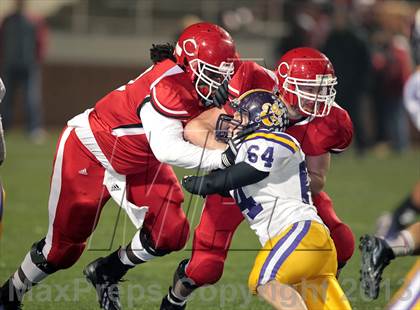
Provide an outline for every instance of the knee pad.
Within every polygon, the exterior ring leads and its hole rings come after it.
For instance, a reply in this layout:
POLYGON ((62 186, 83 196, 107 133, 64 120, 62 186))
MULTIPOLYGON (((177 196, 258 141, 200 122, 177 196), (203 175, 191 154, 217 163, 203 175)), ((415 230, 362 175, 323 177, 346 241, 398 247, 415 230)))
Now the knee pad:
MULTIPOLYGON (((178 251, 184 248, 188 240, 189 236, 189 224, 187 219, 184 215, 183 217, 172 220, 171 224, 166 225, 161 229, 153 229, 150 231, 146 229, 142 229, 142 231, 147 232, 148 237, 147 244, 156 251, 159 252, 169 253, 174 251, 178 251)), ((143 245, 146 246, 143 243, 143 239, 141 239, 143 245)))
POLYGON ((202 232, 195 234, 193 245, 193 252, 192 257, 186 269, 186 275, 190 278, 199 286, 216 283, 223 275, 224 264, 227 254, 229 241, 231 237, 231 232, 216 232, 215 237, 202 232))
POLYGON ((65 269, 69 268, 75 264, 82 254, 85 247, 85 243, 72 243, 60 242, 56 244, 53 244, 49 253, 46 259, 48 263, 54 266, 57 270, 61 269, 65 269))
POLYGON ((143 227, 140 231, 139 238, 140 236, 140 242, 143 247, 145 251, 154 256, 159 257, 163 256, 170 253, 172 251, 162 248, 158 249, 155 245, 155 242, 153 241, 151 233, 145 228, 143 227))
POLYGON ((340 224, 334 227, 330 232, 336 248, 338 264, 341 265, 345 264, 352 256, 354 252, 355 246, 355 241, 354 236, 350 228, 344 223, 340 223, 340 224))
POLYGON ((220 255, 216 253, 212 252, 199 251, 194 254, 187 267, 185 272, 188 278, 192 279, 196 286, 200 286, 213 284, 217 282, 223 275, 224 263, 225 259, 220 255))

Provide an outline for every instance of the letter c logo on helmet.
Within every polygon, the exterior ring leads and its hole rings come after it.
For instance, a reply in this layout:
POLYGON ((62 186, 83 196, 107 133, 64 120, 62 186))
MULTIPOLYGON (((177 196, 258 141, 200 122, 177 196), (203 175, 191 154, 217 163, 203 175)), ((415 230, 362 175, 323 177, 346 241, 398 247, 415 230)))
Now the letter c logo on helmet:
POLYGON ((281 62, 277 69, 277 72, 278 76, 283 77, 281 78, 286 78, 288 74, 289 68, 289 66, 287 62, 281 62))
POLYGON ((234 73, 234 62, 237 57, 235 45, 233 40, 228 32, 215 24, 203 22, 191 25, 184 30, 178 39, 175 50, 175 56, 177 60, 177 64, 183 67, 189 75, 199 96, 208 102, 216 89, 226 80, 230 80, 234 73))
POLYGON ((188 39, 183 42, 183 51, 184 51, 186 55, 190 56, 194 56, 197 50, 197 44, 195 40, 193 39, 188 39))

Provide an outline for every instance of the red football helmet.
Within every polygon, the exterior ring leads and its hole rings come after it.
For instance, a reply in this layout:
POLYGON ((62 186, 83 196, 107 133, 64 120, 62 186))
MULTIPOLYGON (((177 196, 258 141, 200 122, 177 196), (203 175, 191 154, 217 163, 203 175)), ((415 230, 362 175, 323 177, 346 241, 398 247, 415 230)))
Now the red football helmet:
POLYGON ((337 83, 337 79, 335 75, 333 66, 329 59, 322 53, 316 49, 305 47, 300 47, 289 51, 281 57, 276 73, 279 83, 278 85, 280 97, 284 100, 286 104, 297 109, 301 115, 307 116, 322 117, 328 115, 335 99, 336 91, 334 87, 337 83))
POLYGON ((226 80, 230 80, 234 72, 234 61, 237 55, 234 42, 229 33, 222 28, 214 24, 205 22, 202 22, 191 25, 184 30, 178 39, 175 50, 175 56, 179 65, 185 67, 186 71, 190 76, 195 85, 198 94, 207 102, 209 101, 211 96, 218 87, 226 80))

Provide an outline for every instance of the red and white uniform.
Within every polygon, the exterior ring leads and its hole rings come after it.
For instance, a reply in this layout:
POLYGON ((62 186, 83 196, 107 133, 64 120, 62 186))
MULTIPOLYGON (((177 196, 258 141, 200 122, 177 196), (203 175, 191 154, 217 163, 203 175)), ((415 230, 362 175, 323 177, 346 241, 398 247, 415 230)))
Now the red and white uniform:
MULTIPOLYGON (((305 118, 301 121, 295 123, 287 129, 288 133, 298 140, 305 154, 311 156, 318 156, 329 152, 336 153, 342 152, 348 147, 351 142, 353 133, 353 128, 351 120, 347 112, 337 104, 333 104, 330 113, 324 117, 309 117, 305 118)), ((253 62, 243 62, 241 66, 229 84, 229 94, 231 99, 235 98, 249 90, 259 88, 271 91, 276 89, 277 85, 277 78, 273 72, 253 62), (248 78, 252 75, 252 79, 248 78)), ((228 113, 232 113, 227 104, 225 107, 228 113)))
MULTIPOLYGON (((126 175, 145 171, 147 165, 152 157, 161 161, 188 168, 197 167, 201 157, 202 149, 182 140, 182 124, 200 114, 204 110, 198 105, 199 100, 193 85, 181 68, 168 59, 150 68, 136 79, 110 93, 99 101, 89 116, 89 124, 95 139, 104 154, 116 172, 126 175), (168 125, 173 127, 167 128, 168 125)), ((210 155, 203 160, 205 168, 215 169, 221 167, 219 152, 206 152, 205 155, 210 155)))
MULTIPOLYGON (((239 67, 235 72, 235 74, 229 82, 228 88, 229 94, 229 99, 233 100, 238 97, 242 94, 249 90, 254 89, 263 89, 271 91, 276 88, 278 80, 274 72, 263 67, 254 62, 248 61, 243 61, 239 67)), ((228 113, 233 112, 228 104, 223 107, 228 113)))
MULTIPOLYGON (((156 249, 171 251, 181 249, 187 240, 189 231, 188 222, 181 208, 183 194, 170 164, 187 168, 202 167, 206 169, 222 168, 221 150, 206 151, 185 141, 183 137, 183 125, 189 120, 202 112, 194 86, 182 69, 169 59, 151 67, 133 81, 111 92, 99 101, 94 107, 71 119, 61 135, 57 148, 54 164, 49 202, 49 228, 43 253, 49 263, 59 268, 69 267, 76 261, 83 251, 86 240, 94 230, 103 206, 111 196, 126 211, 138 229, 141 225, 149 234, 156 249)), ((153 258, 145 252, 142 260, 147 260, 153 258)))
MULTIPOLYGON (((216 195, 208 195, 206 200, 200 222, 195 231, 194 236, 192 256, 186 270, 187 275, 199 285, 216 283, 223 273, 223 267, 234 232, 243 219, 242 213, 233 200, 216 195)), ((348 147, 351 141, 353 131, 351 119, 346 111, 335 103, 326 117, 307 117, 288 128, 286 132, 293 136, 301 145, 303 151, 306 155, 317 156, 330 152, 337 153, 342 151, 348 147)), ((230 99, 233 100, 250 89, 264 89, 272 91, 277 88, 277 79, 274 73, 253 62, 243 62, 236 72, 229 84, 229 91, 230 99)), ((351 232, 336 216, 331 201, 324 191, 312 198, 322 220, 329 228, 335 242, 344 246, 336 245, 339 261, 342 256, 344 263, 354 251, 348 244, 353 238, 351 232), (352 239, 347 242, 341 242, 341 238, 352 239), (336 231, 339 237, 335 238, 336 231), (343 247, 345 251, 340 251, 343 247)), ((233 110, 228 104, 224 106, 227 113, 233 114, 233 110)))
POLYGON ((298 140, 305 154, 311 156, 318 156, 329 152, 334 153, 339 153, 345 150, 350 144, 352 139, 353 129, 351 120, 347 112, 337 104, 334 104, 331 109, 328 115, 324 117, 310 117, 296 123, 290 127, 285 131, 298 140))

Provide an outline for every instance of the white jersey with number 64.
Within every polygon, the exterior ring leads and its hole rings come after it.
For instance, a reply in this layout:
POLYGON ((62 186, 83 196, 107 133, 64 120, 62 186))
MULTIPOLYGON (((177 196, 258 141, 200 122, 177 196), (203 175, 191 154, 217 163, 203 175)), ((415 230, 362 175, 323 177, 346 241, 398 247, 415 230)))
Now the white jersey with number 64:
POLYGON ((253 229, 258 236, 262 245, 293 223, 301 221, 310 220, 322 223, 312 202, 309 186, 309 179, 305 162, 305 157, 296 139, 286 133, 258 130, 247 137, 240 147, 235 163, 245 162, 261 171, 269 172, 269 176, 257 183, 234 190, 230 192, 234 198, 253 229))

